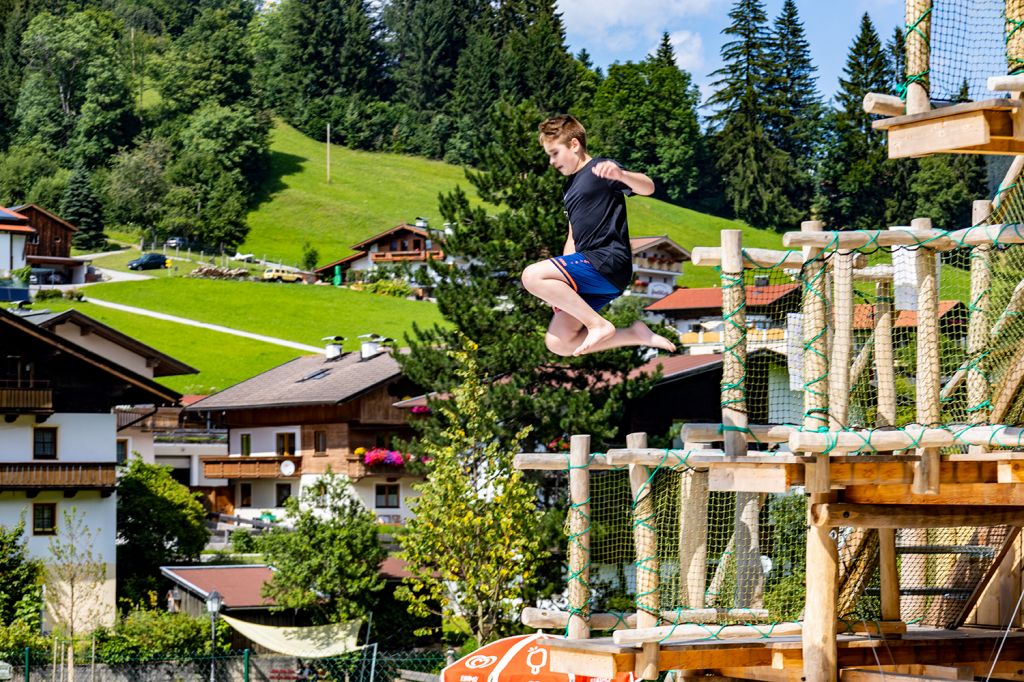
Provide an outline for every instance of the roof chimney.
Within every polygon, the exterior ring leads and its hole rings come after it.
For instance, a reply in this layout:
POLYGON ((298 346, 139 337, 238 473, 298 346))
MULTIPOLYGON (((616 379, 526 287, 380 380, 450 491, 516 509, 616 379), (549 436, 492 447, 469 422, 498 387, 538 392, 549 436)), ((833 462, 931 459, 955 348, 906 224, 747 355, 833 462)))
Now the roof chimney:
POLYGON ((428 228, 428 219, 421 217, 416 217, 415 222, 416 227, 425 229, 428 228))
POLYGON ((392 341, 392 339, 382 337, 376 334, 365 334, 358 337, 365 340, 361 343, 360 356, 362 362, 378 355, 382 352, 384 346, 392 341))
POLYGON ((340 357, 343 354, 342 345, 344 341, 344 337, 340 336, 332 336, 328 337, 323 337, 323 340, 328 342, 325 347, 325 352, 326 360, 334 360, 340 357))

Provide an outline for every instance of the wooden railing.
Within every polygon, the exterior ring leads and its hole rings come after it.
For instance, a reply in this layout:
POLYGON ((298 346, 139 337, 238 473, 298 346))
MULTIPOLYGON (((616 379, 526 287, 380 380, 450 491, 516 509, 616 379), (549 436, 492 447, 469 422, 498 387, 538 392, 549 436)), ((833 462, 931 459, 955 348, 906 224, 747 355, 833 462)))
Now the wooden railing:
POLYGON ((0 410, 11 410, 41 412, 53 412, 52 390, 47 382, 20 382, 5 380, 0 382, 0 410))
POLYGON ((103 463, 25 462, 27 463, 0 463, 0 489, 53 488, 79 488, 90 489, 113 488, 116 483, 116 466, 113 462, 103 463))
POLYGON ((276 456, 253 456, 249 457, 233 456, 209 456, 199 458, 203 465, 204 475, 208 478, 226 478, 230 479, 249 478, 295 478, 301 475, 301 465, 302 459, 298 457, 276 456), (294 463, 294 471, 289 475, 284 475, 281 470, 281 464, 286 461, 294 463))
POLYGON ((435 260, 444 258, 443 251, 411 250, 397 251, 373 252, 370 253, 371 261, 376 262, 417 261, 435 260))

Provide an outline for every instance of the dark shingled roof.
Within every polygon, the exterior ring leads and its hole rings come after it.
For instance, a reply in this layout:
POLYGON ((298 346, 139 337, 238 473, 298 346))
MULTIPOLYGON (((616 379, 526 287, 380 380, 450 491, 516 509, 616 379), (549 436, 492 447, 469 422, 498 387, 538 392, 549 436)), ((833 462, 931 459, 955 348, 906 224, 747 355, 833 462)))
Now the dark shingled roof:
POLYGON ((401 374, 401 369, 389 352, 382 352, 363 361, 359 352, 350 352, 332 360, 320 355, 299 357, 190 405, 185 411, 227 410, 252 408, 344 403, 401 374))

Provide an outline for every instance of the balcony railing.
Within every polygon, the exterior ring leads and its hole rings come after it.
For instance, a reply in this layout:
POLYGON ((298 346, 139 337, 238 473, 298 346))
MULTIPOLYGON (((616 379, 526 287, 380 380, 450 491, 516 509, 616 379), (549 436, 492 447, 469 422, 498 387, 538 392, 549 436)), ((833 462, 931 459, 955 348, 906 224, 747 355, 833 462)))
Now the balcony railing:
POLYGON ((302 470, 300 457, 276 456, 253 456, 249 457, 235 456, 209 456, 199 458, 202 463, 205 477, 210 478, 245 479, 259 479, 296 478, 300 476, 302 470), (281 467, 284 462, 290 462, 294 467, 281 467), (284 470, 291 470, 287 475, 284 470))
POLYGON ((445 254, 441 251, 412 250, 399 251, 370 252, 372 262, 421 261, 443 259, 445 254))
POLYGON ((0 490, 21 489, 113 489, 116 483, 116 467, 114 463, 27 462, 23 463, 0 463, 0 490))
POLYGON ((36 413, 53 413, 53 392, 48 382, 36 381, 0 380, 0 410, 36 413))
POLYGON ((651 258, 645 258, 635 257, 633 260, 634 268, 638 269, 677 273, 682 273, 682 262, 668 261, 663 259, 651 258))

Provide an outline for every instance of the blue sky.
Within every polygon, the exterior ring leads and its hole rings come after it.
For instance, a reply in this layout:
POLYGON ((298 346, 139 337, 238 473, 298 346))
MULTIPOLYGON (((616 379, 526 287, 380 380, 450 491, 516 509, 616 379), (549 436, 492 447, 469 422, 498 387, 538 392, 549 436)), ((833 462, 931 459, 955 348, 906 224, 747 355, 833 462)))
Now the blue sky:
MULTIPOLYGON (((614 62, 638 61, 657 47, 663 32, 668 31, 675 48, 679 66, 691 73, 705 96, 712 80, 708 75, 721 66, 720 50, 725 38, 720 32, 731 23, 727 15, 734 3, 730 0, 557 0, 566 28, 568 45, 574 53, 585 47, 596 65, 605 68, 614 62)), ((847 54, 859 27, 860 17, 867 11, 884 41, 896 26, 903 23, 904 0, 795 0, 811 49, 812 59, 817 69, 819 91, 827 100, 835 94, 847 54)), ((778 15, 784 0, 765 0, 765 6, 770 22, 778 15)))

